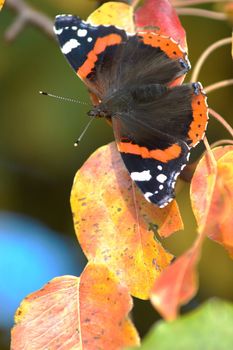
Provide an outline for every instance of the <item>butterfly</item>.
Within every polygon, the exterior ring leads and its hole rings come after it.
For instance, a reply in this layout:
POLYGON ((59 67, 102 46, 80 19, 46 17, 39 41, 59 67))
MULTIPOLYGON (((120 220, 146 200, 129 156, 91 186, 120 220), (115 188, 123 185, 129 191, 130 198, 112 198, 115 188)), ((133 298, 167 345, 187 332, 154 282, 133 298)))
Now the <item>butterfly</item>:
POLYGON ((131 35, 124 30, 115 26, 92 25, 73 15, 57 15, 54 28, 62 52, 75 72, 84 82, 95 101, 93 109, 87 114, 91 117, 103 117, 111 121, 118 150, 129 173, 131 178, 141 190, 146 200, 162 208, 174 199, 174 190, 177 178, 188 162, 191 148, 196 146, 204 137, 208 119, 208 111, 206 96, 200 83, 190 83, 172 87, 171 83, 188 72, 190 65, 187 55, 177 42, 171 38, 151 32, 139 32, 131 35))

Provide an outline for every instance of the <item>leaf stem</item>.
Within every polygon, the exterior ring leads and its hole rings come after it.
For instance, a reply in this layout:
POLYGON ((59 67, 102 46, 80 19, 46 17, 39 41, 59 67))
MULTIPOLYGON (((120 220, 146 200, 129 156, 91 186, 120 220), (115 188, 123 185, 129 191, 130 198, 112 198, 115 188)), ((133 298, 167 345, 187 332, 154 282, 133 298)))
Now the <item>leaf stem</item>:
POLYGON ((221 88, 231 85, 233 85, 233 79, 226 79, 228 80, 224 80, 210 85, 204 88, 205 92, 208 93, 209 93, 218 89, 221 88))
POLYGON ((221 115, 211 108, 209 108, 209 113, 217 120, 221 123, 230 134, 233 138, 233 130, 232 128, 227 122, 221 115))
POLYGON ((227 18, 227 17, 224 13, 213 11, 206 10, 197 8, 193 8, 179 7, 176 10, 178 15, 187 15, 203 17, 218 20, 226 20, 227 18))
POLYGON ((140 0, 132 0, 131 2, 131 6, 135 8, 138 4, 140 0))
POLYGON ((206 137, 204 137, 203 141, 206 148, 207 154, 210 161, 210 165, 212 169, 212 170, 214 173, 217 167, 217 163, 211 148, 208 141, 206 137))
POLYGON ((198 76, 203 65, 207 58, 212 52, 218 48, 222 47, 223 45, 230 44, 232 43, 232 39, 233 38, 229 37, 217 41, 208 47, 202 54, 199 58, 193 70, 193 72, 190 80, 193 81, 191 82, 197 81, 198 76))

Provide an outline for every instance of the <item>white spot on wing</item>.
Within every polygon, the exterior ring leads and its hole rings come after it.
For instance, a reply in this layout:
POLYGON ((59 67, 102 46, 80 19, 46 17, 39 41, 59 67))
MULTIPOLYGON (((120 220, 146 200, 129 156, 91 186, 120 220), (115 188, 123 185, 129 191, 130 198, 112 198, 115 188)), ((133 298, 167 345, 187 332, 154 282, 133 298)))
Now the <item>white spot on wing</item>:
POLYGON ((158 182, 163 183, 167 180, 167 176, 163 174, 159 174, 156 178, 158 182))
POLYGON ((77 31, 77 35, 80 37, 85 37, 87 34, 87 30, 85 29, 80 29, 77 31))
POLYGON ((63 54, 67 54, 71 52, 72 50, 72 49, 76 48, 81 45, 76 39, 70 39, 69 41, 65 43, 61 49, 61 52, 62 50, 63 54))
POLYGON ((186 164, 185 164, 181 166, 181 172, 186 166, 186 164))
POLYGON ((54 33, 57 35, 58 35, 62 34, 63 30, 63 28, 57 29, 55 28, 57 27, 52 28, 54 29, 54 33))
POLYGON ((90 37, 88 37, 87 41, 90 42, 92 42, 94 40, 90 37))
POLYGON ((158 164, 157 169, 161 171, 163 169, 161 165, 159 165, 158 164))
POLYGON ((145 199, 149 202, 151 202, 149 198, 150 197, 154 194, 150 192, 146 192, 144 195, 145 199))
POLYGON ((150 173, 150 170, 144 170, 146 171, 138 172, 132 172, 130 175, 132 180, 137 181, 149 181, 152 177, 150 173))
POLYGON ((161 190, 165 187, 162 185, 161 185, 159 186, 159 190, 161 190))

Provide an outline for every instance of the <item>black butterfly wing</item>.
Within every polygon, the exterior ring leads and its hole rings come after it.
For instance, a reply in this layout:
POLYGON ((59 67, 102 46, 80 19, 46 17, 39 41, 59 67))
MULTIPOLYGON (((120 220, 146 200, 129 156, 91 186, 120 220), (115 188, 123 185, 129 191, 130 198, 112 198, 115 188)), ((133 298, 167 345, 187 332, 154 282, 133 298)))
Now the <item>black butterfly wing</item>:
POLYGON ((120 118, 114 117, 113 120, 113 128, 117 142, 117 146, 126 167, 127 168, 132 179, 135 182, 142 192, 146 200, 155 204, 161 208, 165 207, 168 203, 172 201, 174 197, 174 190, 177 178, 180 173, 186 165, 189 159, 190 149, 186 143, 159 132, 148 132, 146 142, 144 137, 137 139, 120 118), (150 137, 150 142, 147 141, 150 137))
POLYGON ((56 17, 54 30, 57 36, 61 50, 79 77, 84 80, 91 92, 96 94, 101 100, 105 97, 111 95, 114 91, 130 87, 133 84, 151 84, 155 83, 162 84, 167 84, 188 71, 190 67, 186 54, 181 49, 172 39, 152 33, 139 33, 135 35, 129 35, 125 31, 114 26, 103 26, 105 25, 94 26, 82 20, 78 17, 70 15, 60 15, 56 17))

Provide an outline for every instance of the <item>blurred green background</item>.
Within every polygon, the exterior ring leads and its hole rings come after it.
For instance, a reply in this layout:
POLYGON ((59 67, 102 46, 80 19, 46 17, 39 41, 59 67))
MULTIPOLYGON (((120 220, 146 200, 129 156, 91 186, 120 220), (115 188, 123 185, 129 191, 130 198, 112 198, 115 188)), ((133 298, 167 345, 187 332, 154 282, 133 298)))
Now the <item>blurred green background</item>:
MULTIPOLYGON (((21 214, 28 219, 35 219, 38 224, 55 232, 58 238, 68 239, 74 247, 77 258, 77 274, 79 274, 85 262, 75 237, 69 201, 70 191, 75 173, 96 148, 113 140, 112 130, 104 121, 95 120, 77 150, 73 145, 87 121, 86 113, 91 107, 63 102, 38 95, 38 91, 43 90, 60 95, 78 99, 89 103, 89 98, 86 89, 70 68, 61 54, 57 44, 37 29, 27 26, 14 42, 8 44, 4 39, 4 34, 16 15, 5 6, 0 14, 0 184, 0 213, 21 214)), ((209 241, 204 246, 202 259, 200 265, 200 289, 197 296, 188 307, 192 308, 207 298, 215 296, 233 300, 233 263, 221 247, 209 241)), ((182 15, 181 19, 187 34, 190 60, 193 66, 204 49, 216 40, 231 36, 231 27, 227 22, 182 15)), ((188 184, 184 184, 178 198, 185 225, 185 230, 175 234, 165 242, 166 247, 177 256, 190 246, 195 237, 195 222, 190 207, 188 184)), ((230 53, 230 46, 224 46, 211 55, 202 69, 199 79, 204 86, 222 80, 232 78, 232 61, 230 53)), ((85 19, 97 6, 97 1, 85 0, 46 0, 36 1, 28 0, 28 3, 52 18, 58 13, 74 13, 85 19)), ((217 111, 230 123, 232 122, 233 98, 233 88, 229 87, 210 93, 208 102, 210 106, 217 111)), ((135 300, 136 305, 133 316, 140 333, 144 334, 158 316, 152 309, 149 303, 135 300)), ((209 125, 207 134, 210 142, 223 138, 228 138, 228 134, 215 120, 211 119, 209 125)), ((1 326, 0 350, 9 349, 9 325, 1 326)), ((4 253, 10 256, 12 264, 21 264, 11 250, 3 252, 3 244, 0 248, 0 264, 3 264, 4 253)), ((7 270, 0 269, 2 282, 6 291, 13 287, 4 281, 7 270)), ((22 289, 28 278, 26 270, 19 283, 22 289)), ((199 146, 192 157, 197 158, 203 150, 203 146, 199 146)), ((16 246, 21 244, 20 234, 16 246)), ((15 280, 13 271, 10 279, 15 280)), ((204 8, 215 9, 212 5, 204 8)), ((0 320, 1 316, 1 299, 0 301, 0 320)), ((36 288, 47 282, 40 283, 36 288)), ((36 245, 32 249, 38 249, 36 245)))

